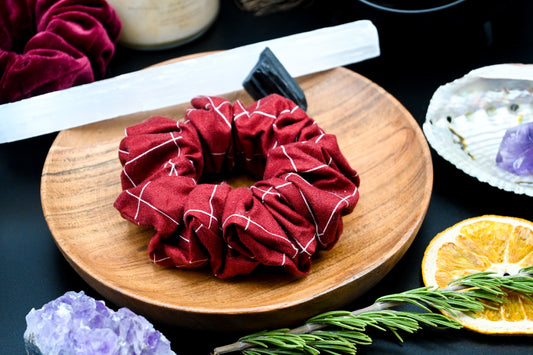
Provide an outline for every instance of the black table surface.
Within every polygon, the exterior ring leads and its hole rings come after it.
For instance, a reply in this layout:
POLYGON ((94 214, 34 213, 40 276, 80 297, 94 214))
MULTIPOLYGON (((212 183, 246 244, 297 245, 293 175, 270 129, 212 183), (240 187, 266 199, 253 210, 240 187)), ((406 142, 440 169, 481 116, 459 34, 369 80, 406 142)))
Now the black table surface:
MULTIPOLYGON (((155 63, 193 53, 232 48, 246 44, 361 19, 371 19, 379 30, 382 54, 377 58, 351 65, 350 69, 365 76, 386 90, 405 106, 421 126, 429 101, 437 87, 462 76, 474 68, 501 63, 533 63, 533 2, 528 0, 470 1, 453 9, 433 14, 391 14, 372 9, 356 1, 332 0, 307 1, 294 10, 259 17, 240 10, 232 0, 222 0, 219 16, 211 28, 197 40, 173 49, 157 51, 137 51, 119 46, 108 70, 109 77, 140 69, 155 63)), ((43 216, 40 198, 40 176, 44 160, 56 134, 42 136, 0 146, 0 354, 24 354, 23 333, 26 327, 25 316, 33 307, 37 308, 70 290, 83 291, 98 299, 104 299, 80 278, 66 261, 56 246, 43 216)), ((437 233, 464 219, 487 214, 513 216, 533 220, 532 198, 503 191, 481 182, 457 169, 432 150, 434 182, 430 204, 423 223, 410 248, 394 268, 371 290, 345 309, 355 309, 373 302, 377 297, 422 286, 420 265, 425 248, 437 233)), ((503 337, 484 335, 465 330, 444 330, 424 329, 414 334, 405 334, 403 344, 387 333, 373 333, 373 345, 358 347, 361 354, 416 353, 454 354, 458 353, 483 354, 489 353, 504 354, 528 353, 532 351, 533 338, 521 336, 503 337)), ((173 350, 179 354, 209 354, 214 347, 233 342, 243 334, 201 332, 155 324, 171 341, 173 350)))

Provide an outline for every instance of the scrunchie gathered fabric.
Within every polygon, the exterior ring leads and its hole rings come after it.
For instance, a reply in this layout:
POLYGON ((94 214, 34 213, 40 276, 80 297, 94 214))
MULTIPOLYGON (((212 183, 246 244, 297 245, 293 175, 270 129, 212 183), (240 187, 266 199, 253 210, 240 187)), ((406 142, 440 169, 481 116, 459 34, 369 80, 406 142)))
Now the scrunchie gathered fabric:
POLYGON ((53 91, 91 82, 104 76, 108 64, 113 56, 121 28, 121 23, 114 9, 104 0, 5 0, 0 2, 0 103, 11 102, 53 91))
POLYGON ((120 143, 119 156, 123 168, 121 179, 123 191, 115 201, 115 206, 124 218, 141 226, 151 226, 156 230, 148 245, 149 255, 153 262, 170 267, 197 268, 209 265, 214 275, 223 278, 250 273, 260 265, 285 268, 291 274, 305 276, 310 270, 312 257, 319 249, 328 250, 334 246, 342 232, 342 216, 353 211, 359 197, 359 176, 341 153, 335 136, 324 132, 313 119, 291 101, 279 95, 270 95, 245 108, 239 100, 233 104, 220 97, 196 97, 191 102, 193 107, 187 110, 183 122, 164 117, 152 117, 141 123, 126 129, 126 135, 120 143), (220 174, 241 169, 263 179, 250 186, 233 188, 226 183, 202 183, 202 177, 220 174))

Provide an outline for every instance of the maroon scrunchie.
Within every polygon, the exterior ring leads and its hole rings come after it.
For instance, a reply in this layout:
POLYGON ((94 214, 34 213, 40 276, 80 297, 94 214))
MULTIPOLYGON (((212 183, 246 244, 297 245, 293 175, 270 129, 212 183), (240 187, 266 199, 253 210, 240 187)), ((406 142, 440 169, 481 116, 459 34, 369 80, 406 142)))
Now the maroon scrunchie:
POLYGON ((104 76, 106 68, 114 53, 121 27, 121 23, 114 9, 104 0, 2 0, 0 4, 0 103, 11 102, 37 95, 78 85, 91 82, 104 76))
POLYGON ((121 179, 123 190, 114 204, 124 218, 143 226, 153 226, 156 231, 149 244, 149 256, 155 263, 182 268, 197 268, 210 264, 214 275, 221 278, 250 273, 260 264, 286 268, 290 273, 301 276, 309 273, 312 255, 319 249, 331 249, 342 232, 342 215, 352 212, 358 200, 359 177, 341 153, 334 135, 325 134, 313 119, 291 101, 277 95, 271 95, 246 108, 238 100, 234 105, 222 98, 201 96, 192 100, 193 108, 186 110, 185 120, 180 122, 164 117, 153 117, 137 125, 128 128, 120 145, 119 156, 123 168, 121 179), (241 168, 262 179, 249 188, 232 188, 226 183, 217 184, 201 183, 201 176, 219 174, 241 168))

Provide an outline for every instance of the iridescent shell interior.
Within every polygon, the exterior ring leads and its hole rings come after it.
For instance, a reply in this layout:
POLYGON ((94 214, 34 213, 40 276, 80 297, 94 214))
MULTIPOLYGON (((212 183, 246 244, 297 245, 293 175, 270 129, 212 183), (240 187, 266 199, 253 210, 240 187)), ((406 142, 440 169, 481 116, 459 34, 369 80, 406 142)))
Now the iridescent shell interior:
POLYGON ((476 69, 463 77, 438 88, 430 101, 423 129, 429 144, 444 158, 466 173, 482 181, 504 190, 533 196, 533 175, 520 176, 507 172, 496 165, 496 157, 503 135, 507 129, 520 124, 533 121, 533 65, 503 64, 476 69))

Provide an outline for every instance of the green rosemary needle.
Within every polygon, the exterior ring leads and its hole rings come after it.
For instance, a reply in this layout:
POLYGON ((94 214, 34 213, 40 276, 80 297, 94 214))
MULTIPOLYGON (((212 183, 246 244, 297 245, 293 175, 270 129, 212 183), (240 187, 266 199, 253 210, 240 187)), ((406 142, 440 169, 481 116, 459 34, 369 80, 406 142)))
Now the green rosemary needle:
POLYGON ((494 309, 505 300, 506 290, 512 290, 533 300, 533 266, 521 269, 516 275, 499 276, 491 272, 474 273, 452 281, 446 288, 423 287, 378 298, 373 305, 354 311, 333 311, 323 313, 311 318, 302 326, 292 329, 280 329, 263 331, 242 337, 235 343, 214 349, 214 354, 219 355, 234 352, 241 352, 246 355, 333 354, 355 354, 359 345, 370 345, 373 341, 365 332, 370 328, 391 332, 401 342, 401 332, 412 333, 424 327, 461 329, 463 325, 442 313, 454 315, 460 312, 473 315, 487 308, 494 309), (392 310, 392 308, 402 304, 410 304, 419 308, 421 312, 392 310))

